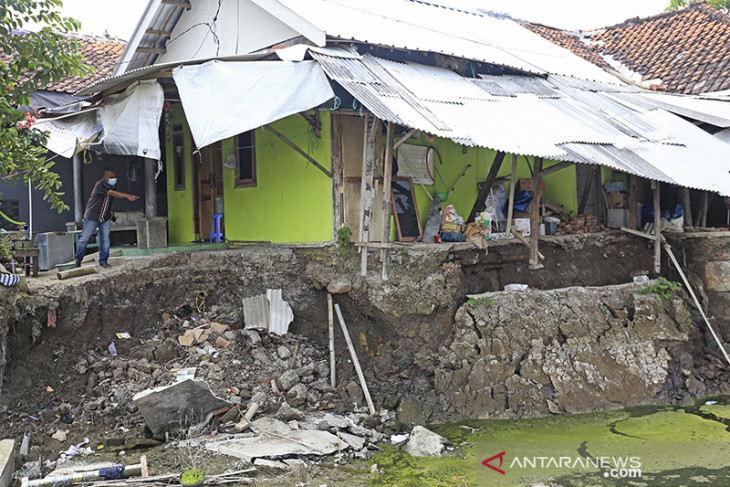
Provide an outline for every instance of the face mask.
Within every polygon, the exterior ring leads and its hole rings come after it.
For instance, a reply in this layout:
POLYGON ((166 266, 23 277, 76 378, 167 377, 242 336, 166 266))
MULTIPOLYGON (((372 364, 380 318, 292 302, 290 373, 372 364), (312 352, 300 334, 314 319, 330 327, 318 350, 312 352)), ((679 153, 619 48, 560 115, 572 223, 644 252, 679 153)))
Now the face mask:
POLYGON ((112 186, 116 185, 117 181, 117 178, 110 178, 109 180, 108 178, 108 183, 112 186))

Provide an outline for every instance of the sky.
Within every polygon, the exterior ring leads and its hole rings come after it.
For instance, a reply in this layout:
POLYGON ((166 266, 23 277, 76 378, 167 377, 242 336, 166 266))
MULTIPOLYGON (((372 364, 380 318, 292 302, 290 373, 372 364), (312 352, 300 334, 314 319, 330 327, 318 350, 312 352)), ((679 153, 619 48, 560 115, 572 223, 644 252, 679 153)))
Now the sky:
MULTIPOLYGON (((570 30, 581 29, 591 29, 616 24, 633 17, 644 17, 661 13, 670 0, 440 0, 440 3, 446 3, 463 8, 480 8, 507 13, 514 17, 570 30)), ((113 36, 126 40, 130 37, 146 5, 149 0, 64 0, 63 14, 82 21, 81 33, 104 36, 105 31, 113 36)))

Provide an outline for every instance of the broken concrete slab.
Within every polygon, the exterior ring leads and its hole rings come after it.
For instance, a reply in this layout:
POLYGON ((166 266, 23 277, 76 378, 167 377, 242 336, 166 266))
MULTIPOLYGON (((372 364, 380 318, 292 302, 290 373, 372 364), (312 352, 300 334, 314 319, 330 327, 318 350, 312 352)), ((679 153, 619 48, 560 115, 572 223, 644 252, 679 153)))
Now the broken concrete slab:
POLYGON ((178 340, 181 346, 191 346, 200 343, 205 340, 205 331, 202 329, 193 329, 185 331, 185 334, 179 337, 178 340))
POLYGON ((279 434, 280 435, 286 435, 292 431, 290 427, 284 422, 274 418, 268 417, 264 417, 252 422, 251 426, 257 431, 279 434))
POLYGON ((229 326, 227 325, 215 322, 211 322, 210 326, 210 330, 218 333, 221 334, 225 333, 228 330, 229 326))
POLYGON ((14 449, 15 441, 11 439, 0 441, 0 487, 8 487, 11 483, 14 470, 14 449))
POLYGON ((339 432, 339 437, 352 448, 357 451, 361 450, 365 445, 366 439, 347 433, 343 432, 339 432))
POLYGON ((290 466, 285 463, 277 461, 258 458, 254 460, 253 465, 260 469, 285 470, 289 470, 290 466))
POLYGON ((417 425, 413 428, 409 441, 403 449, 412 456, 426 457, 441 456, 444 446, 447 440, 443 437, 421 426, 417 425))
POLYGON ((195 422, 208 413, 226 407, 232 406, 232 404, 212 394, 210 387, 205 381, 193 380, 191 379, 160 387, 143 391, 134 396, 133 400, 146 422, 155 437, 161 437, 168 428, 178 426, 182 424, 195 422))
POLYGON ((274 436, 265 434, 255 437, 236 439, 207 444, 206 448, 211 451, 232 456, 251 462, 257 458, 277 459, 297 455, 329 455, 349 447, 346 443, 340 442, 336 436, 324 431, 312 430, 291 431, 287 434, 274 436))

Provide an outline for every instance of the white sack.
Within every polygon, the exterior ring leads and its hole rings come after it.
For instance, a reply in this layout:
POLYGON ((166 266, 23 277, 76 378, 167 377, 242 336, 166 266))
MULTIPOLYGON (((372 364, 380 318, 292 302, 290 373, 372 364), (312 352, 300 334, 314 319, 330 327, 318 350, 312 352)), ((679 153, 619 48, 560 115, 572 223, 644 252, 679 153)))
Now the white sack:
POLYGON ((200 148, 294 114, 319 106, 334 96, 329 81, 319 65, 313 61, 294 62, 282 61, 226 62, 213 60, 200 65, 178 67, 173 70, 173 75, 196 146, 200 148))

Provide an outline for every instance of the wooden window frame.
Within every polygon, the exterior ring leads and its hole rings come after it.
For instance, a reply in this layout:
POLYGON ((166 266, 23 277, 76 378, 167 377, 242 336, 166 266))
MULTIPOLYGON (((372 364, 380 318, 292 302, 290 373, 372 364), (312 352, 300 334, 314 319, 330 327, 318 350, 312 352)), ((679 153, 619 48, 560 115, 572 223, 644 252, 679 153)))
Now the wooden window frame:
POLYGON ((181 124, 173 126, 172 142, 173 162, 173 183, 175 191, 184 191, 186 188, 186 167, 185 160, 186 156, 185 147, 185 135, 183 130, 183 126, 181 124), (179 155, 177 149, 178 144, 182 149, 179 155), (181 172, 179 171, 178 162, 180 162, 181 172))
POLYGON ((250 130, 251 137, 251 141, 250 145, 252 170, 252 177, 247 179, 241 179, 240 168, 240 153, 241 147, 240 138, 240 134, 234 137, 234 152, 236 161, 235 172, 235 179, 234 188, 249 188, 257 186, 257 174, 256 165, 257 167, 255 144, 255 130, 250 130))

